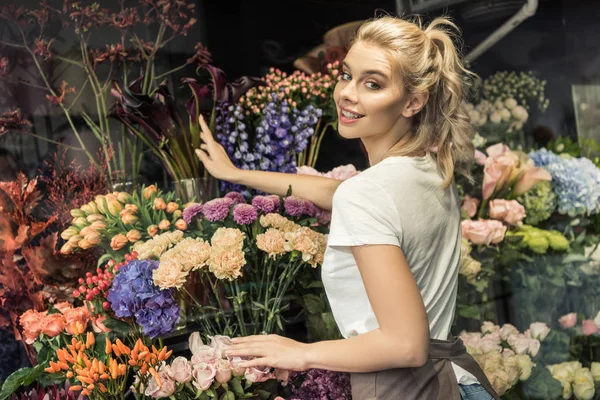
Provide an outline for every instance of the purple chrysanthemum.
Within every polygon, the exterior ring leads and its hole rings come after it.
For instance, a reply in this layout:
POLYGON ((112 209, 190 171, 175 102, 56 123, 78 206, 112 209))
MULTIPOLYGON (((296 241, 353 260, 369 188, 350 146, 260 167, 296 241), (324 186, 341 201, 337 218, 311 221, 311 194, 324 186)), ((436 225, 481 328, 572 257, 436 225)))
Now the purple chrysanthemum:
POLYGON ((174 298, 172 289, 162 290, 153 283, 153 271, 158 268, 159 262, 154 260, 134 260, 122 267, 116 275, 109 290, 107 298, 116 316, 120 318, 126 317, 135 319, 136 323, 142 327, 144 334, 152 338, 167 335, 172 332, 180 317, 180 309, 174 298))
POLYGON ((232 191, 225 194, 224 198, 228 198, 232 200, 234 205, 242 203, 246 203, 246 200, 244 196, 240 193, 235 191, 232 191))
POLYGON ((299 197, 293 196, 289 196, 284 199, 284 208, 286 213, 291 216, 295 217, 299 217, 305 215, 313 217, 317 214, 317 210, 313 203, 305 199, 299 197))
POLYGON ((229 198, 217 198, 204 203, 202 211, 206 220, 213 222, 218 221, 222 221, 229 215, 230 207, 233 203, 233 200, 229 198))
POLYGON ((256 195, 252 200, 252 205, 265 214, 272 213, 277 211, 279 207, 279 199, 275 203, 271 197, 271 196, 256 195))
POLYGON ((250 224, 256 220, 258 216, 257 209, 256 207, 250 204, 238 204, 234 206, 233 213, 233 217, 236 223, 244 225, 250 224))
POLYGON ((203 207, 202 204, 194 203, 184 209, 182 215, 185 222, 189 225, 194 217, 201 217, 202 215, 202 211, 203 207))

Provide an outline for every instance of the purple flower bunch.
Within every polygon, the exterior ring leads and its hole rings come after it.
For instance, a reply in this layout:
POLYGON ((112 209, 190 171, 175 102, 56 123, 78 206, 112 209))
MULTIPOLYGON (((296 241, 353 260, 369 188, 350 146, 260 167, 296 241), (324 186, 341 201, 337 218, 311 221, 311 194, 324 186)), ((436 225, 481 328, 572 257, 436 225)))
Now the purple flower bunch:
POLYGON ((166 336, 172 332, 180 317, 180 308, 173 295, 172 289, 164 290, 153 284, 153 271, 158 268, 159 262, 152 260, 133 260, 122 267, 113 280, 112 286, 109 290, 107 299, 110 303, 115 315, 120 318, 135 318, 136 323, 143 328, 143 333, 151 338, 166 336))
MULTIPOLYGON (((215 130, 217 140, 225 149, 235 165, 242 169, 296 173, 296 155, 306 149, 310 139, 314 134, 317 123, 322 114, 322 110, 310 104, 301 110, 292 106, 277 93, 273 92, 271 96, 271 100, 261 111, 257 118, 255 114, 246 115, 240 103, 235 105, 222 103, 217 106, 216 123, 215 130), (248 126, 254 126, 253 130, 248 131, 248 126)), ((223 182, 221 189, 225 191, 240 191, 248 197, 248 189, 241 186, 223 182)), ((284 88, 279 89, 283 92, 284 88)))
POLYGON ((292 392, 291 400, 311 399, 316 400, 348 400, 352 399, 350 387, 350 375, 346 373, 332 371, 319 369, 309 369, 308 371, 298 372, 293 372, 290 378, 290 382, 302 382, 299 386, 296 384, 291 384, 292 392))

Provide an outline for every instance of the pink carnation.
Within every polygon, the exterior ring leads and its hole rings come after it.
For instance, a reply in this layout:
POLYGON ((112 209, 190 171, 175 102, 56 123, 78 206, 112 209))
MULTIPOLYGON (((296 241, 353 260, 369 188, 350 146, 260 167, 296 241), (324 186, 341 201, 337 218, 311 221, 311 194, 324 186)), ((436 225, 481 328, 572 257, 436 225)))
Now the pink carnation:
POLYGON ((245 198, 241 193, 233 191, 226 193, 224 197, 224 198, 228 198, 232 200, 234 205, 236 204, 245 203, 246 203, 246 199, 245 198))
POLYGON ((212 222, 219 221, 223 220, 229 215, 230 207, 233 203, 233 200, 229 198, 217 198, 204 203, 202 210, 204 215, 207 220, 212 222))
POLYGON ((258 218, 257 209, 256 207, 250 204, 241 203, 235 205, 233 209, 233 217, 236 223, 243 225, 247 225, 252 223, 258 218))

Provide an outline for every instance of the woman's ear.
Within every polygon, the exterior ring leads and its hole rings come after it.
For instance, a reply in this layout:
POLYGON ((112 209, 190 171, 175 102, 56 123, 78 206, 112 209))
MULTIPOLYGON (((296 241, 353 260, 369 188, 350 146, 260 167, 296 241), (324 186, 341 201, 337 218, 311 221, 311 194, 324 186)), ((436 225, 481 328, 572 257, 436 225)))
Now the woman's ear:
POLYGON ((402 114, 405 118, 409 118, 413 116, 419 112, 426 104, 429 98, 429 92, 422 92, 424 93, 415 94, 411 95, 410 99, 406 104, 402 112, 402 114))

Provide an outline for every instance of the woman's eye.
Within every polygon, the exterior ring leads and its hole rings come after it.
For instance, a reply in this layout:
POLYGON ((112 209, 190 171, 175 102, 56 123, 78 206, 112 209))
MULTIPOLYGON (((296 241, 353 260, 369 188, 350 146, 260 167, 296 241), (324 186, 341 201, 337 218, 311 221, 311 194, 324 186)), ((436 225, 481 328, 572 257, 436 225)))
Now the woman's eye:
POLYGON ((377 83, 373 82, 367 82, 366 84, 369 89, 377 90, 381 88, 377 83))
POLYGON ((341 79, 344 80, 351 80, 351 77, 349 73, 343 72, 341 75, 341 79))

